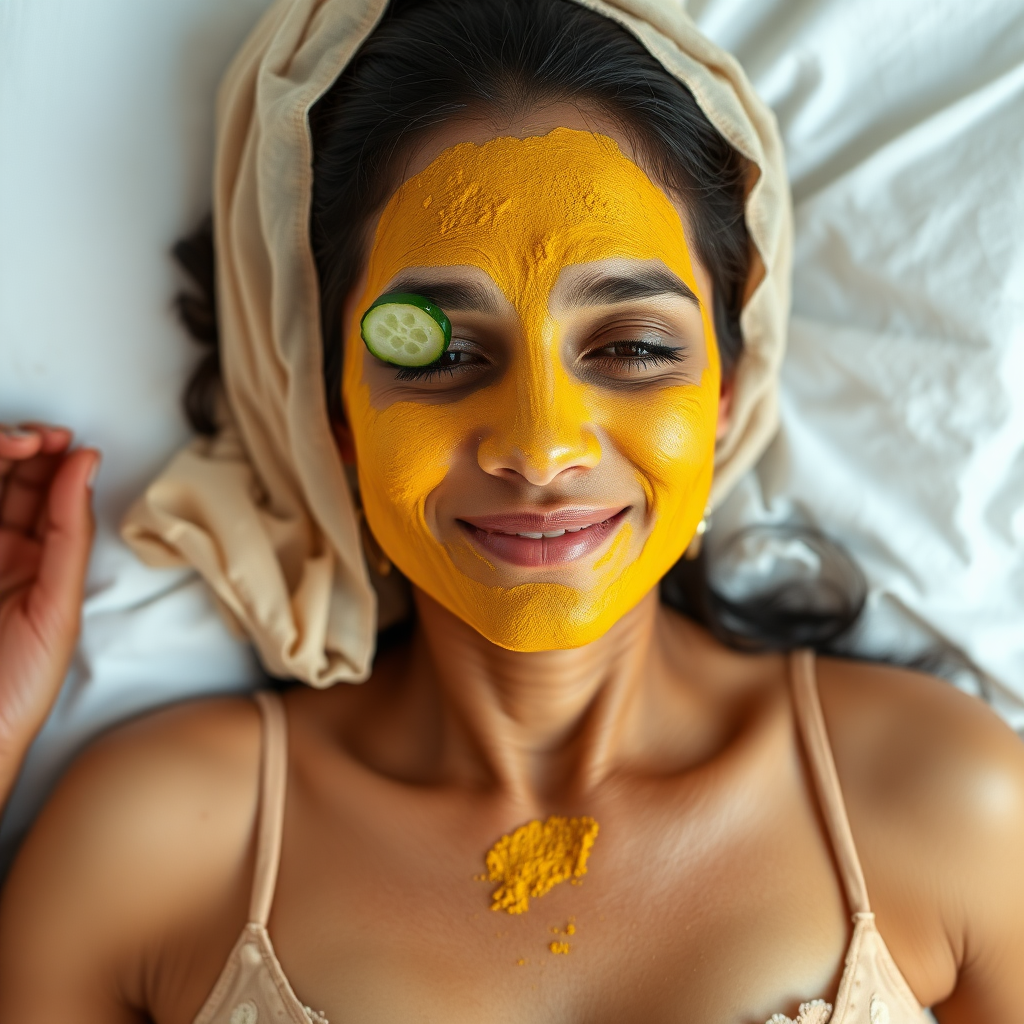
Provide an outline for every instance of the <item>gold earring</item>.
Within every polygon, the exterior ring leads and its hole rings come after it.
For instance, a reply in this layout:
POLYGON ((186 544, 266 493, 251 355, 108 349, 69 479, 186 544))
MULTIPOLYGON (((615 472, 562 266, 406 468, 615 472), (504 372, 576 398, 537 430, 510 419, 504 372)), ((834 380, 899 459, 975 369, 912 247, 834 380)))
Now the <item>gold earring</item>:
POLYGON ((687 560, 695 560, 699 555, 701 551, 704 536, 710 525, 710 507, 706 507, 702 518, 697 525, 694 535, 684 552, 683 557, 687 560))

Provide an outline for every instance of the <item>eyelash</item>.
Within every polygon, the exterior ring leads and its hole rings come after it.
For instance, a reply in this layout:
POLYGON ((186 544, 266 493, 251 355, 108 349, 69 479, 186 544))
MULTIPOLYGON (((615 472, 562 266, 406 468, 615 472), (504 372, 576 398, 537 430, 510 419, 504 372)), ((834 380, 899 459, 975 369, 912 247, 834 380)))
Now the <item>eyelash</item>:
MULTIPOLYGON (((621 367, 633 370, 646 371, 651 363, 656 366, 681 362, 682 356, 677 349, 638 339, 625 339, 610 344, 589 354, 588 359, 614 362, 621 367), (646 354, 618 355, 603 354, 606 349, 615 349, 621 347, 628 347, 641 350, 646 354)), ((399 381, 429 381, 436 378, 439 374, 446 374, 452 379, 455 375, 456 371, 473 364, 459 363, 444 364, 437 362, 423 367, 406 367, 397 371, 395 379, 399 381)), ((469 354, 456 351, 441 357, 469 354)))
MULTIPOLYGON (((439 374, 444 373, 451 377, 455 376, 456 369, 467 364, 459 363, 451 363, 444 365, 440 361, 420 367, 404 367, 396 373, 395 379, 399 381, 417 381, 431 380, 439 374)), ((441 359, 455 355, 466 355, 467 353, 458 351, 443 353, 441 359)))
POLYGON ((614 362, 629 369, 647 370, 649 362, 655 366, 681 362, 683 357, 681 352, 677 349, 640 339, 624 339, 610 344, 591 353, 588 359, 614 362), (630 356, 604 354, 606 349, 614 349, 625 347, 642 350, 644 355, 635 352, 630 356))

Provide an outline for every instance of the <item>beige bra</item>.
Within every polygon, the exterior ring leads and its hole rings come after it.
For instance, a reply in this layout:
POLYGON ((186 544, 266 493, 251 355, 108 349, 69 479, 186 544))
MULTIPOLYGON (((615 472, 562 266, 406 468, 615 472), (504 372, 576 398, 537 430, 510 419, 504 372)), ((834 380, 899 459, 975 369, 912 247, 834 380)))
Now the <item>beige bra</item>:
MULTIPOLYGON (((795 1022, 783 1014, 774 1014, 766 1024, 924 1024, 932 1019, 919 1004, 893 960, 875 924, 840 789, 817 692, 813 651, 797 651, 792 655, 791 677, 795 714, 853 918, 853 931, 834 1007, 820 998, 803 1004, 795 1022)), ((258 844, 249 919, 213 989, 193 1024, 267 1024, 286 1021, 295 1024, 328 1024, 325 1015, 306 1006, 295 995, 277 959, 267 929, 279 863, 287 774, 286 724, 282 702, 275 694, 264 692, 256 695, 264 721, 258 844)))

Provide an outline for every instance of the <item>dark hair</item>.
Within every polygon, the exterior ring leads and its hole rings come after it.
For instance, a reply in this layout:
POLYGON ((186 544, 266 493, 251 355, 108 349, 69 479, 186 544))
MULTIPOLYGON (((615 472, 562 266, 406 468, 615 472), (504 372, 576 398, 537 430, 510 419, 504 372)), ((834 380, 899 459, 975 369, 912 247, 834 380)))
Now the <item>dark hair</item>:
POLYGON ((569 0, 392 0, 384 19, 312 112, 310 123, 314 149, 311 237, 320 279, 325 378, 330 414, 340 419, 342 307, 363 265, 366 223, 399 184, 405 154, 432 128, 455 117, 487 115, 507 121, 541 103, 562 100, 589 106, 614 119, 665 188, 683 200, 690 218, 694 250, 713 281, 714 319, 724 370, 730 372, 743 346, 739 322, 750 262, 750 244, 743 215, 749 163, 713 128, 687 88, 670 74, 633 35, 611 20, 569 0))
MULTIPOLYGON (((693 249, 712 279, 714 321, 724 372, 730 373, 742 349, 740 317, 752 252, 743 214, 749 164, 712 126, 686 87, 671 75, 633 35, 611 20, 569 0, 392 0, 380 23, 310 114, 314 169, 310 224, 311 240, 320 283, 324 378, 329 414, 343 419, 340 396, 342 309, 364 263, 367 225, 399 183, 405 158, 419 139, 440 124, 463 115, 511 119, 542 103, 561 100, 587 105, 614 119, 665 187, 684 201, 691 224, 693 249)), ((217 365, 215 318, 195 296, 182 296, 177 307, 190 332, 212 350, 200 364, 188 388, 185 405, 190 422, 199 433, 214 433, 217 365)), ((212 238, 208 220, 196 234, 178 244, 174 255, 205 293, 213 294, 212 238)))
MULTIPOLYGON (((742 349, 740 317, 751 261, 751 245, 743 216, 750 165, 709 122, 687 87, 670 74, 632 34, 612 20, 570 0, 391 0, 380 24, 312 110, 313 174, 310 233, 320 283, 324 381, 329 414, 341 420, 342 310, 363 266, 368 242, 367 227, 402 179, 405 160, 419 140, 439 125, 454 118, 488 116, 502 123, 552 100, 577 103, 613 119, 662 186, 686 205, 695 253, 713 281, 713 315, 724 372, 731 372, 742 349)), ((826 642, 848 625, 863 599, 820 621, 812 634, 793 630, 784 615, 745 629, 744 608, 726 607, 708 587, 702 559, 681 566, 662 589, 664 598, 710 626, 722 639, 747 646, 793 646, 795 642, 826 642)), ((178 309, 191 333, 211 348, 191 380, 184 404, 191 423, 200 433, 214 433, 218 375, 215 320, 210 306, 189 295, 178 299, 178 309)), ((212 240, 208 222, 201 232, 175 247, 176 258, 210 297, 213 293, 212 240)))
POLYGON ((660 583, 662 600, 700 622, 727 645, 743 650, 786 650, 802 646, 827 651, 852 628, 863 610, 867 594, 866 579, 858 566, 841 547, 814 528, 792 524, 747 526, 715 544, 714 558, 708 561, 708 545, 703 545, 695 559, 681 558, 660 583))
POLYGON ((178 241, 172 248, 172 256, 197 289, 179 292, 174 299, 174 305, 182 324, 193 340, 206 349, 189 378, 183 398, 183 406, 188 422, 197 433, 210 437, 217 433, 216 405, 221 382, 219 351, 219 335, 216 312, 215 283, 215 255, 211 217, 207 215, 190 235, 178 241))

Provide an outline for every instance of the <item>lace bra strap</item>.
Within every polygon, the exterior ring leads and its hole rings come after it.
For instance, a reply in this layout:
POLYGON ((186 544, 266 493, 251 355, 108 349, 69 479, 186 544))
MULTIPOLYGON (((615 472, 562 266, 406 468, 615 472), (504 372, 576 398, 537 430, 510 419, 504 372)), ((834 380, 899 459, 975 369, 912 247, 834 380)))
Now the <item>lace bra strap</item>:
POLYGON ((271 909, 279 866, 287 780, 287 726, 283 704, 279 696, 271 691, 260 691, 254 695, 261 712, 263 729, 260 775, 259 814, 256 859, 249 913, 249 922, 266 926, 271 909))
POLYGON ((851 913, 870 913, 870 906, 862 869, 852 835, 820 703, 816 677, 814 651, 805 649, 793 651, 791 657, 791 680, 796 717, 818 798, 841 875, 851 913))

